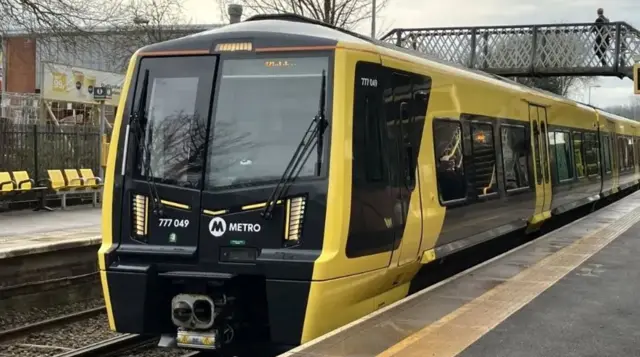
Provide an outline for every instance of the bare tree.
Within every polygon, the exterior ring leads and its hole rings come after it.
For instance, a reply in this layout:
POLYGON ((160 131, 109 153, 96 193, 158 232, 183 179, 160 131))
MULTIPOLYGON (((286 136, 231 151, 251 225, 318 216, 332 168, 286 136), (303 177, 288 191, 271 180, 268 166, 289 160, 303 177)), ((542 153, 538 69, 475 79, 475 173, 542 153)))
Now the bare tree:
MULTIPOLYGON (((192 26, 183 7, 183 2, 179 0, 54 0, 50 3, 43 0, 0 0, 0 5, 15 1, 38 1, 43 3, 34 3, 32 12, 25 15, 29 20, 20 20, 22 23, 0 27, 0 31, 15 30, 40 37, 36 44, 42 60, 80 66, 87 66, 81 61, 90 56, 106 62, 106 68, 102 69, 114 72, 124 72, 132 54, 138 49, 147 45, 180 37, 204 30, 211 26, 192 26), (46 4, 57 4, 59 10, 50 10, 46 4)), ((10 13, 3 16, 20 18, 16 12, 12 17, 10 13)))
POLYGON ((640 122, 640 98, 636 97, 630 97, 628 104, 624 105, 616 105, 605 107, 604 110, 608 111, 615 114, 623 116, 627 118, 633 119, 640 122))
POLYGON ((113 25, 112 33, 107 40, 101 39, 102 47, 113 62, 113 67, 123 71, 126 67, 129 59, 136 50, 144 46, 177 38, 209 29, 210 26, 192 25, 190 19, 188 19, 181 0, 132 0, 123 7, 127 16, 122 23, 113 25))
POLYGON ((557 76, 555 77, 523 77, 513 78, 516 82, 535 88, 544 90, 563 96, 568 96, 571 91, 580 89, 582 87, 587 86, 595 81, 594 77, 563 76, 557 76))
POLYGON ((116 21, 122 15, 122 0, 40 0, 0 0, 0 29, 3 33, 12 32, 41 33, 66 35, 72 32, 85 32, 89 29, 116 21))
MULTIPOLYGON (((218 0, 222 16, 227 17, 226 7, 231 3, 237 3, 243 6, 246 10, 246 15, 251 16, 257 14, 280 13, 292 13, 315 19, 335 26, 347 29, 352 29, 362 22, 371 19, 373 0, 234 0, 218 0)), ((388 0, 376 0, 376 12, 379 13, 386 7, 388 0)))

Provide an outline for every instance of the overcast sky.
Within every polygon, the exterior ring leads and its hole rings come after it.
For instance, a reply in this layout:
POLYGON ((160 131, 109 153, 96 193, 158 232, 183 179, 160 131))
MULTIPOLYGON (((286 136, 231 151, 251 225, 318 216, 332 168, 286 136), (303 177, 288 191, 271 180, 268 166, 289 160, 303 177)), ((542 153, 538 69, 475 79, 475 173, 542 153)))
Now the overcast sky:
MULTIPOLYGON (((386 10, 381 13, 378 20, 379 28, 414 27, 505 25, 571 22, 592 22, 596 17, 596 9, 603 6, 606 15, 611 21, 625 21, 640 29, 640 0, 481 0, 388 0, 389 4, 386 10)), ((599 107, 617 104, 627 104, 633 93, 631 80, 622 80, 615 78, 599 78, 596 84, 602 86, 591 90, 591 102, 599 107)), ((185 5, 193 22, 202 23, 220 23, 217 0, 186 0, 185 5)), ((570 95, 587 103, 588 97, 586 88, 570 95)), ((370 34, 370 23, 362 23, 356 30, 364 34, 370 34)))

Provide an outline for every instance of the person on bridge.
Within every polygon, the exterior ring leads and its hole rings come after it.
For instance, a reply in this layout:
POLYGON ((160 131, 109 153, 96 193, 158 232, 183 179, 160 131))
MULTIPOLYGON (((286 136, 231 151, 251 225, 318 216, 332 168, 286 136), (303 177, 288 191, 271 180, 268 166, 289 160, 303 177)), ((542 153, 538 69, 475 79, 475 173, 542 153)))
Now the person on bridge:
POLYGON ((596 32, 596 36, 595 41, 594 50, 596 54, 599 58, 603 66, 603 67, 607 67, 606 52, 609 46, 610 40, 610 27, 604 24, 609 24, 609 19, 603 15, 603 8, 598 8, 597 12, 598 16, 592 29, 592 32, 596 32))

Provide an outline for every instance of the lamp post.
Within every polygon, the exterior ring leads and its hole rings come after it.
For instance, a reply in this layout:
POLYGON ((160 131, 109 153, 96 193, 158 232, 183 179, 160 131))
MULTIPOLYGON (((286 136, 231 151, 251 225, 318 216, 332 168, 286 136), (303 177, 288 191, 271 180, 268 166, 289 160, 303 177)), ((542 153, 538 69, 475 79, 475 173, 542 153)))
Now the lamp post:
POLYGON ((371 37, 374 38, 376 37, 376 0, 372 0, 372 7, 371 14, 372 12, 371 31, 371 37))
POLYGON ((588 89, 588 104, 591 105, 591 89, 594 88, 599 88, 602 86, 598 85, 592 85, 594 86, 589 86, 588 89))

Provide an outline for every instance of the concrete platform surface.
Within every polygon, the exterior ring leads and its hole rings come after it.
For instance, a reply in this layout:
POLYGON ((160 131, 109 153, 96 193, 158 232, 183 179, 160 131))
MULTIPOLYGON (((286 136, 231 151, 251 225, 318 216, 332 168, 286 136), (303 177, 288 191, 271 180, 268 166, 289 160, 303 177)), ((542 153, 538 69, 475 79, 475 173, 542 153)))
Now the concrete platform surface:
POLYGON ((459 356, 468 357, 493 356, 640 356, 640 320, 637 315, 640 310, 640 258, 640 191, 624 199, 529 243, 479 265, 282 355, 303 357, 370 356, 388 357, 459 356))
POLYGON ((31 233, 38 233, 99 226, 101 221, 101 209, 88 206, 72 207, 64 211, 41 211, 35 212, 30 210, 18 211, 12 211, 0 213, 0 237, 23 235, 31 233))
POLYGON ((88 245, 100 244, 100 208, 88 207, 77 207, 63 211, 41 211, 37 212, 29 211, 21 211, 7 212, 0 214, 0 259, 24 255, 88 245))
POLYGON ((640 289, 640 224, 636 224, 532 301, 526 306, 512 315, 465 350, 458 356, 465 357, 492 356, 497 357, 507 356, 538 357, 557 356, 570 357, 601 356, 640 356, 640 301, 639 297, 640 289))

